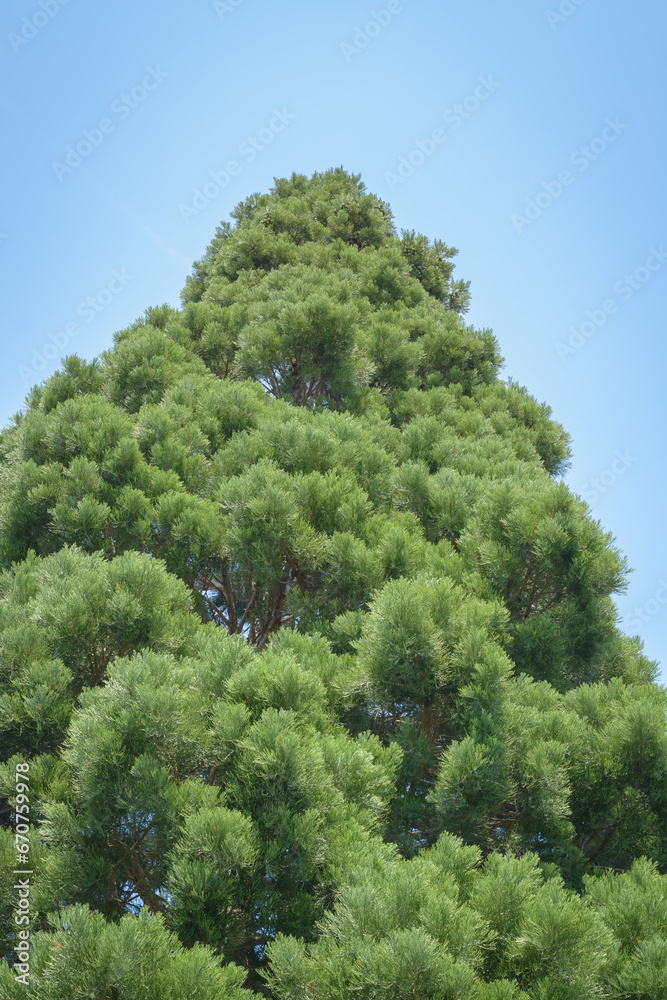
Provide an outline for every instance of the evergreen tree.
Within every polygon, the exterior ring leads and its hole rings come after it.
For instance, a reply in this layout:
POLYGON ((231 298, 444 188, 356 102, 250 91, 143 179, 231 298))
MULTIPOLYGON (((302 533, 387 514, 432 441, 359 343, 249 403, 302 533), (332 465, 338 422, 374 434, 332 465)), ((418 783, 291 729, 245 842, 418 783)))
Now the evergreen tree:
POLYGON ((185 284, 182 308, 151 307, 92 363, 69 356, 0 435, 0 851, 0 998, 239 998, 244 987, 281 1000, 371 1000, 667 998, 667 749, 665 693, 637 638, 620 633, 613 597, 625 587, 627 567, 614 542, 560 479, 570 457, 568 436, 526 389, 499 377, 502 361, 493 333, 466 325, 469 284, 454 277, 454 248, 408 229, 397 234, 389 207, 366 191, 359 178, 338 170, 276 181, 270 193, 251 195, 220 228, 185 284), (25 814, 30 799, 30 984, 18 983, 14 826, 25 814), (17 764, 29 763, 29 796, 16 790, 17 764))

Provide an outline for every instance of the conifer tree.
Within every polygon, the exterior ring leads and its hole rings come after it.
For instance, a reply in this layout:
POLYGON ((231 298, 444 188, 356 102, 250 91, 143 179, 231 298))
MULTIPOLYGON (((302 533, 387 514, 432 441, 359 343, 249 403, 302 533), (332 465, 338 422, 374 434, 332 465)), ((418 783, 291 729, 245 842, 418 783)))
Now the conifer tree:
POLYGON ((269 193, 250 195, 221 226, 185 283, 181 308, 152 306, 92 362, 68 356, 0 437, 0 998, 239 998, 250 990, 282 1000, 539 1000, 667 997, 667 748, 665 695, 638 639, 621 633, 613 597, 625 588, 627 563, 588 508, 561 480, 570 456, 568 436, 526 389, 500 377, 502 361, 494 335, 465 323, 470 287, 454 275, 455 248, 409 229, 397 233, 389 207, 366 190, 359 177, 338 170, 277 180, 269 193), (29 764, 30 981, 18 983, 14 829, 26 810, 16 791, 16 765, 29 764))

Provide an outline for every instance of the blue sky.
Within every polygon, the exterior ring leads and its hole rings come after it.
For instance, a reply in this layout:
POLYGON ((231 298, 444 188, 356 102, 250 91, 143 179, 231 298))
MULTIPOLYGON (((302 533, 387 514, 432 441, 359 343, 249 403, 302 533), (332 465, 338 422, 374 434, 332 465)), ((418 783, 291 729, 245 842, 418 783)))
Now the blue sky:
POLYGON ((505 372, 547 403, 573 437, 574 459, 568 482, 584 498, 634 566, 627 594, 618 601, 627 632, 644 636, 647 654, 667 665, 667 541, 663 511, 667 473, 664 400, 667 249, 664 65, 667 6, 640 0, 631 7, 619 0, 399 0, 277 3, 266 0, 129 0, 85 5, 82 0, 7 0, 0 14, 0 103, 5 141, 0 219, 0 272, 2 276, 2 423, 20 408, 30 385, 49 375, 67 352, 92 358, 149 305, 178 302, 190 266, 237 202, 280 177, 338 166, 360 174, 369 189, 391 203, 398 228, 413 228, 459 247, 458 274, 472 282, 471 323, 494 329, 506 360, 505 372))

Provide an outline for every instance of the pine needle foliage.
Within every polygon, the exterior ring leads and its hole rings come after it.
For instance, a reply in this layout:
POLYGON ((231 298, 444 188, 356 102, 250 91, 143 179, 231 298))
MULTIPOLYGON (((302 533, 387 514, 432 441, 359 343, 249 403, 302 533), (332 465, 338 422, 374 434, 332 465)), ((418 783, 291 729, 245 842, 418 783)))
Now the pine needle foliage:
POLYGON ((185 283, 181 308, 152 306, 95 361, 68 356, 0 436, 0 943, 2 999, 237 1000, 251 991, 280 1000, 578 1000, 667 997, 667 751, 665 694, 638 638, 621 634, 614 598, 626 586, 626 561, 586 506, 561 480, 570 456, 568 436, 526 389, 500 377, 502 359, 493 333, 465 324, 470 285, 454 276, 455 248, 409 229, 397 233, 389 207, 366 190, 359 177, 339 170, 278 180, 269 193, 250 195, 220 227, 185 283), (30 763, 30 984, 16 983, 15 864, 16 764, 30 763))

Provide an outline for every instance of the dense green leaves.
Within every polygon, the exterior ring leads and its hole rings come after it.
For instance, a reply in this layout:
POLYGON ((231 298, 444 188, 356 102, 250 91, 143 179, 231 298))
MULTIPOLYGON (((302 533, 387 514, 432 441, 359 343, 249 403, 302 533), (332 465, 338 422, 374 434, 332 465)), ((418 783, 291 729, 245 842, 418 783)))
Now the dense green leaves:
POLYGON ((183 948, 165 928, 159 917, 150 918, 145 913, 137 919, 127 916, 117 923, 108 923, 99 915, 83 907, 72 907, 51 920, 51 928, 33 936, 28 987, 18 984, 6 967, 0 967, 0 998, 14 1000, 19 995, 34 1000, 60 1000, 65 997, 121 997, 125 1000, 181 1000, 194 996, 207 1000, 241 1000, 246 995, 242 987, 244 975, 242 970, 231 966, 221 967, 215 956, 205 947, 183 948))
POLYGON ((26 813, 16 794, 16 763, 30 761, 31 952, 29 986, 16 985, 9 964, 0 969, 0 997, 64 998, 240 998, 242 985, 282 1000, 519 1000, 667 997, 665 917, 667 854, 667 704, 639 640, 620 633, 613 597, 625 587, 626 561, 583 503, 560 480, 569 458, 568 436, 526 389, 498 378, 502 359, 493 333, 465 325, 469 283, 454 277, 455 248, 412 231, 395 232, 390 209, 343 170, 277 180, 270 193, 250 195, 221 226, 185 284, 182 307, 156 306, 115 336, 114 346, 91 363, 70 356, 0 436, 0 948, 10 964, 17 940, 13 829, 26 813))

